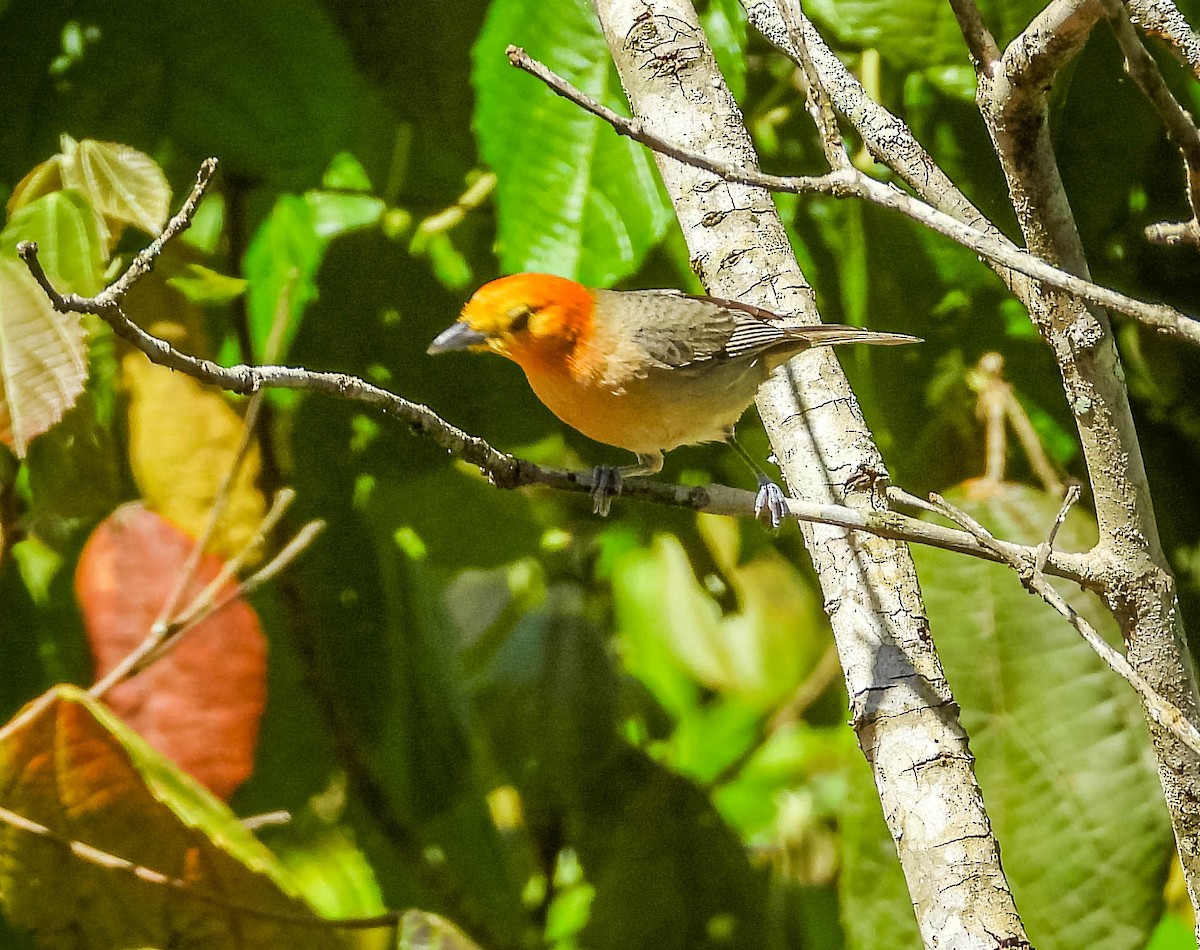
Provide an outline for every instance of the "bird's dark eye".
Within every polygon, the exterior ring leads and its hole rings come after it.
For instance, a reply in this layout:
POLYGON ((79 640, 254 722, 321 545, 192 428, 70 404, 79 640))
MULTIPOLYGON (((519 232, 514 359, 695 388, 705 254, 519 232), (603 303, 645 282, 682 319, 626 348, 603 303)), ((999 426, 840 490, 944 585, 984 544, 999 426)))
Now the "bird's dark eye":
POLYGON ((519 333, 525 331, 528 327, 530 319, 534 312, 533 309, 527 306, 513 309, 510 314, 511 320, 509 328, 510 332, 515 333, 519 333))

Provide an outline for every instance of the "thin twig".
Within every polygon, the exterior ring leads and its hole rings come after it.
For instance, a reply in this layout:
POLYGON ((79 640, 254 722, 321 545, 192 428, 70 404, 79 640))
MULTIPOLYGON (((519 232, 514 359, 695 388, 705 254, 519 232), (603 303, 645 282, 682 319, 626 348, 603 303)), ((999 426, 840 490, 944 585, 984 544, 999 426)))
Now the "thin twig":
POLYGON ((284 489, 277 493, 268 512, 261 520, 249 539, 233 557, 223 562, 219 572, 200 593, 193 597, 187 607, 173 616, 173 620, 177 623, 188 621, 213 599, 217 593, 230 582, 241 569, 252 552, 258 549, 277 525, 296 497, 295 492, 290 489, 284 489))
POLYGON ((177 610, 186 590, 192 581, 204 551, 209 544, 231 496, 235 480, 250 447, 262 394, 255 394, 249 401, 242 425, 240 438, 231 463, 224 475, 208 512, 203 529, 196 539, 169 595, 164 602, 148 633, 147 637, 160 637, 177 610))
POLYGON ((198 598, 182 615, 169 624, 163 637, 156 642, 142 645, 117 668, 123 671, 121 677, 114 679, 114 683, 134 675, 151 665, 172 649, 183 636, 236 600, 247 598, 293 562, 315 539, 325 525, 323 521, 317 520, 306 524, 297 533, 269 562, 249 577, 232 587, 220 596, 202 601, 198 598))
POLYGON ((806 99, 806 107, 816 126, 823 151, 829 166, 834 169, 852 167, 852 163, 839 128, 836 114, 829 95, 812 60, 800 28, 801 13, 797 8, 797 0, 777 0, 779 11, 787 27, 790 42, 797 53, 797 59, 806 99))
POLYGON ((784 177, 767 174, 695 153, 663 139, 638 120, 621 116, 587 95, 516 46, 507 49, 511 63, 545 82, 552 90, 609 123, 617 132, 678 161, 706 170, 732 182, 786 193, 820 193, 836 198, 856 197, 900 213, 1001 265, 1088 301, 1128 315, 1164 333, 1200 345, 1200 322, 1168 305, 1140 301, 1057 268, 1009 243, 987 234, 890 185, 878 181, 854 168, 840 168, 820 176, 784 177))
POLYGON ((1057 515, 1048 532, 1045 540, 1038 547, 1034 567, 1035 572, 1043 574, 1045 563, 1052 552, 1055 540, 1071 509, 1078 501, 1081 495, 1081 487, 1076 484, 1068 487, 1057 515))
POLYGON ((1000 51, 992 35, 984 23, 981 13, 974 0, 949 0, 972 59, 976 73, 990 74, 1000 56, 1000 51))
MULTIPOLYGON (((242 582, 221 598, 215 598, 216 591, 229 581, 229 573, 223 572, 179 613, 160 615, 143 640, 102 678, 89 689, 89 695, 101 699, 118 684, 135 675, 168 652, 183 635, 238 597, 246 596, 260 585, 261 581, 252 585, 249 580, 242 582)), ((282 492, 248 543, 234 560, 240 565, 250 548, 255 547, 278 520, 292 497, 291 492, 282 492)), ((272 567, 271 576, 277 573, 279 561, 286 554, 287 564, 316 537, 310 523, 262 569, 251 577, 251 581, 272 567), (297 550, 297 539, 305 538, 303 545, 297 550)))
POLYGON ((392 911, 368 917, 333 919, 320 917, 316 913, 290 912, 266 909, 210 892, 189 881, 171 876, 79 841, 65 838, 46 826, 0 806, 0 822, 16 830, 33 835, 88 863, 107 870, 128 874, 143 882, 173 890, 185 896, 227 912, 285 924, 323 929, 362 930, 397 926, 404 912, 392 911))
MULTIPOLYGON (((1040 597, 1071 624, 1106 665, 1129 683, 1141 698, 1149 716, 1156 723, 1172 732, 1193 751, 1200 755, 1200 732, 1179 708, 1164 698, 1131 666, 1126 657, 1112 647, 1066 600, 1047 580, 1045 574, 1037 569, 1037 558, 1029 559, 1004 555, 999 559, 1014 569, 1022 583, 1030 592, 1040 597)), ((930 494, 930 500, 942 510, 943 514, 963 527, 981 543, 999 553, 998 540, 973 518, 938 495, 930 494)))

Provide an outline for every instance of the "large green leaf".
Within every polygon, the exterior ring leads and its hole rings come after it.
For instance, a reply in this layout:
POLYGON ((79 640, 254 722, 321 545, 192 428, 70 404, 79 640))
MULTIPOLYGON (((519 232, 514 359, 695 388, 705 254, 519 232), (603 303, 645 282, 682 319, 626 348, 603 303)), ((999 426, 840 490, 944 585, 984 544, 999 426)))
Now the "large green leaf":
POLYGON ((643 147, 617 136, 608 126, 550 91, 544 84, 510 66, 504 52, 507 44, 518 44, 585 91, 614 108, 624 108, 606 44, 591 9, 584 0, 544 3, 539 0, 496 0, 475 46, 473 80, 477 98, 475 127, 482 156, 498 175, 497 200, 500 257, 506 271, 549 271, 593 285, 606 285, 632 272, 666 228, 669 217, 651 162, 643 147))
MULTIPOLYGON (((931 548, 914 549, 931 627, 969 734, 989 814, 1003 850, 1004 866, 1032 942, 1043 950, 1134 950, 1143 946, 1161 915, 1163 882, 1171 847, 1170 831, 1140 705, 1129 686, 1109 670, 1058 614, 1023 590, 1011 569, 931 548)), ((854 948, 902 946, 884 935, 897 915, 895 886, 885 886, 894 902, 880 900, 880 874, 895 884, 895 861, 886 872, 878 868, 890 845, 879 821, 873 833, 852 827, 846 842, 845 913, 854 948)), ((1040 542, 1054 517, 1059 500, 1025 487, 978 482, 949 496, 1000 537, 1026 543, 1040 542)), ((1057 584, 1072 605, 1116 645, 1121 641, 1114 622, 1095 598, 1064 582, 1057 584)), ((1057 545, 1064 550, 1086 550, 1097 538, 1093 519, 1077 509, 1059 532, 1057 545)))
POLYGON ((333 931, 319 926, 286 871, 226 807, 171 765, 99 703, 75 687, 60 686, 34 701, 0 730, 0 806, 51 831, 58 843, 7 822, 0 826, 0 902, 13 925, 36 932, 48 946, 168 946, 268 948, 331 948, 343 945, 333 931), (174 879, 186 879, 194 892, 179 890, 116 870, 67 850, 61 842, 76 842, 174 879))

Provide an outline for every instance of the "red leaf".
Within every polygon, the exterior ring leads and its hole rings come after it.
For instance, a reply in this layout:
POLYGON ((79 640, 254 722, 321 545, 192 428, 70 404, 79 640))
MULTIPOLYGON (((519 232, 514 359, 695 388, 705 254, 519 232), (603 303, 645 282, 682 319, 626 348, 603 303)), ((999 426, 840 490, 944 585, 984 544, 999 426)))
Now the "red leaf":
MULTIPOLYGON (((140 673, 109 691, 108 705, 152 745, 222 798, 228 798, 252 771, 260 719, 265 705, 266 647, 257 613, 239 598, 186 633, 171 651, 140 673)), ((195 541, 178 528, 136 503, 120 507, 96 528, 80 556, 75 582, 99 679, 142 642, 174 587, 195 541)), ((217 556, 204 555, 179 607, 183 607, 218 575, 223 563, 217 556)))

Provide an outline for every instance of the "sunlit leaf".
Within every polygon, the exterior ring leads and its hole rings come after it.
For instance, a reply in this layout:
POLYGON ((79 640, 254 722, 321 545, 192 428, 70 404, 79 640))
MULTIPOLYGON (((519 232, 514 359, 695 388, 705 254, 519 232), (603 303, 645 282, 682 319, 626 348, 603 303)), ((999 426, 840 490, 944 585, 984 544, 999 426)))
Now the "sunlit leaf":
POLYGON ((66 185, 83 193, 96 211, 104 217, 111 231, 118 233, 122 225, 132 225, 149 234, 157 235, 167 220, 170 208, 171 190, 165 174, 151 157, 132 147, 119 143, 83 139, 77 143, 65 134, 62 141, 62 176, 66 185))
POLYGON ((437 915, 411 909, 403 916, 400 929, 399 950, 479 950, 476 944, 449 921, 437 915))
POLYGON ((244 279, 232 277, 196 263, 189 263, 182 274, 173 276, 167 279, 168 285, 179 291, 190 301, 202 304, 221 304, 230 302, 246 292, 248 282, 244 279))
POLYGON ((626 656, 630 671, 651 685, 665 674, 656 657, 665 649, 664 659, 681 665, 700 684, 708 688, 737 694, 762 709, 771 709, 798 685, 804 669, 815 661, 821 649, 812 635, 816 611, 807 590, 794 571, 780 559, 764 556, 730 571, 743 609, 727 616, 696 578, 686 553, 677 539, 662 534, 650 549, 641 549, 622 559, 614 575, 618 625, 627 644, 626 656))
POLYGON ((83 389, 87 371, 83 330, 77 314, 58 314, 23 264, 15 260, 0 257, 0 440, 7 444, 21 457, 25 454, 30 440, 56 423, 74 403, 83 389))
POLYGON ((24 205, 13 213, 0 236, 0 248, 6 256, 14 253, 17 244, 22 241, 32 241, 38 245, 38 259, 56 290, 63 293, 73 292, 88 296, 96 293, 103 285, 104 263, 107 255, 94 212, 82 194, 76 191, 57 191, 24 205))
POLYGON ((0 821, 0 903, 13 926, 36 933, 44 946, 243 948, 247 950, 330 948, 344 946, 335 932, 315 925, 316 917, 301 900, 288 874, 225 806, 179 772, 105 708, 74 687, 60 686, 31 703, 0 731, 0 806, 52 831, 57 842, 0 821), (78 843, 170 878, 186 880, 189 890, 183 891, 137 877, 70 852, 63 843, 78 843))
POLYGON ((143 152, 124 144, 86 139, 76 141, 68 135, 62 135, 61 152, 38 165, 19 182, 9 200, 9 212, 14 213, 40 198, 69 188, 80 193, 102 222, 105 242, 116 238, 127 224, 156 236, 168 218, 171 193, 165 174, 155 161, 143 152))
POLYGON ((19 210, 46 195, 62 190, 67 187, 64 183, 62 172, 63 155, 57 154, 36 165, 15 185, 7 203, 7 211, 10 216, 19 210))
MULTIPOLYGON (((134 677, 115 687, 106 698, 111 707, 152 745, 220 797, 227 798, 252 771, 260 718, 265 704, 265 642, 256 613, 246 602, 235 600, 185 634, 176 647, 134 677)), ((144 640, 176 586, 195 541, 141 505, 126 505, 112 514, 93 533, 80 558, 74 581, 99 679, 144 640)), ((224 562, 208 554, 201 561, 179 604, 183 608, 219 574, 224 562)), ((231 587, 228 581, 215 596, 222 596, 231 587)))

